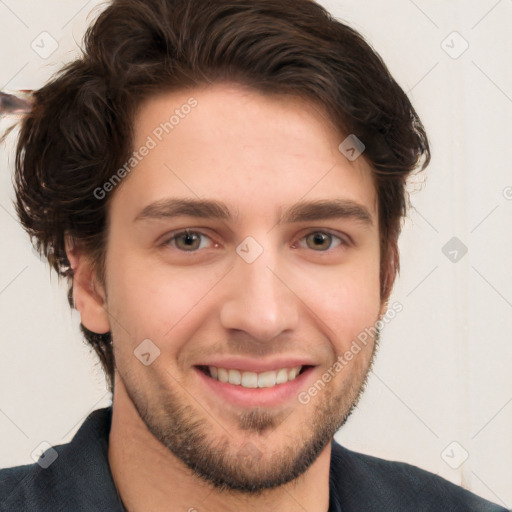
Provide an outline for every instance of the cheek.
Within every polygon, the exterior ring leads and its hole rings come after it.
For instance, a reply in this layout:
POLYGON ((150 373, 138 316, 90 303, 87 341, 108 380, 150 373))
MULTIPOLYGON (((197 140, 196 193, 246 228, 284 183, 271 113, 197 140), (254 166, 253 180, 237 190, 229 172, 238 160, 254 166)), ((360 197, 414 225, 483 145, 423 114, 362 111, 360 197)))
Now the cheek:
POLYGON ((317 273, 303 276, 300 295, 304 302, 313 313, 310 317, 318 319, 319 328, 323 330, 332 342, 337 352, 344 352, 359 334, 376 322, 380 309, 380 288, 378 264, 369 266, 353 267, 349 270, 340 269, 336 272, 317 273))
POLYGON ((128 332, 134 342, 147 338, 160 342, 188 324, 198 311, 209 291, 220 278, 221 274, 216 270, 185 268, 173 268, 163 265, 149 265, 147 257, 138 257, 135 252, 126 251, 122 257, 119 250, 117 254, 111 252, 108 270, 108 308, 123 329, 120 333, 124 338, 128 332))

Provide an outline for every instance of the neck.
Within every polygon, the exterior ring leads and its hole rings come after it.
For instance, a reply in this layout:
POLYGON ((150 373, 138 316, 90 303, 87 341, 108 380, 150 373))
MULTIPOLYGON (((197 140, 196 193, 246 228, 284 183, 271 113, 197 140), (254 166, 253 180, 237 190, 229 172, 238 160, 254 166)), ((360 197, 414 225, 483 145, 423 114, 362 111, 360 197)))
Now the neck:
POLYGON ((214 512, 222 511, 252 512, 266 510, 277 512, 303 511, 314 512, 326 512, 329 507, 329 478, 331 447, 330 442, 305 473, 295 480, 277 488, 265 491, 257 495, 244 494, 218 490, 198 476, 156 439, 146 426, 126 393, 121 382, 117 382, 114 394, 112 422, 109 438, 108 458, 114 481, 127 512, 160 511, 214 512))

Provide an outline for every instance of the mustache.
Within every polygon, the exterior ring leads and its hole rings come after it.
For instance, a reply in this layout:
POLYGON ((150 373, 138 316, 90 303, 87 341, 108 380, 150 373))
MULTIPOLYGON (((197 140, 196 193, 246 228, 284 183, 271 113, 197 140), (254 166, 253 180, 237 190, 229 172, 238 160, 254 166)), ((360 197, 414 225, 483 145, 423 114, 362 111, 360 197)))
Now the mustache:
POLYGON ((211 340, 197 345, 193 348, 189 347, 185 349, 186 354, 185 358, 187 362, 208 359, 238 358, 245 359, 268 359, 284 357, 292 357, 302 358, 308 361, 312 357, 318 360, 331 360, 336 358, 336 354, 333 347, 328 343, 314 343, 303 341, 293 340, 277 340, 269 342, 262 342, 251 339, 247 336, 233 337, 229 338, 225 338, 215 341, 211 340))

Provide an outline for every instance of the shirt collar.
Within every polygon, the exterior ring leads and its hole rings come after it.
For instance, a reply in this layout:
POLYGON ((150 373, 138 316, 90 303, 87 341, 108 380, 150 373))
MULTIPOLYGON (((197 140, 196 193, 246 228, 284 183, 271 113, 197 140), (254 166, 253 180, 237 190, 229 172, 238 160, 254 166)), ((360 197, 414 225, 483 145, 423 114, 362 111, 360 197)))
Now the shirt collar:
MULTIPOLYGON (((69 463, 73 463, 73 473, 79 483, 90 482, 87 486, 80 485, 80 492, 84 501, 90 504, 98 504, 99 508, 115 512, 126 512, 114 482, 108 459, 108 443, 112 417, 112 406, 96 410, 90 413, 74 437, 69 447, 69 452, 75 453, 69 463)), ((332 444, 331 460, 329 480, 329 507, 328 512, 343 512, 337 487, 339 476, 332 452, 335 450, 336 443, 333 439, 332 444)))

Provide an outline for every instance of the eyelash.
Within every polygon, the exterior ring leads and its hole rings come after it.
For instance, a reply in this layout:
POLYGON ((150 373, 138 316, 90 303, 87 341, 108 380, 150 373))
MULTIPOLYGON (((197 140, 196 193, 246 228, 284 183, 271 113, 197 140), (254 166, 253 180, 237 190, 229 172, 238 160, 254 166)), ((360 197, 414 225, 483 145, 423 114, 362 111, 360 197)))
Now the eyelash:
MULTIPOLYGON (((170 246, 179 251, 186 254, 197 254, 201 249, 197 249, 188 251, 180 249, 172 245, 171 243, 181 236, 186 235, 198 235, 211 239, 211 237, 204 232, 188 229, 184 229, 173 233, 162 242, 162 246, 170 246)), ((349 246, 349 242, 343 238, 327 230, 312 230, 300 238, 299 241, 301 241, 313 234, 322 234, 327 235, 333 239, 339 239, 339 244, 334 247, 334 248, 342 246, 349 246)), ((325 253, 332 252, 333 248, 331 247, 327 248, 329 249, 312 252, 325 253)), ((295 241, 292 247, 295 248, 296 244, 295 241)))

